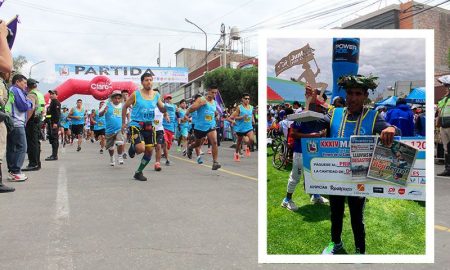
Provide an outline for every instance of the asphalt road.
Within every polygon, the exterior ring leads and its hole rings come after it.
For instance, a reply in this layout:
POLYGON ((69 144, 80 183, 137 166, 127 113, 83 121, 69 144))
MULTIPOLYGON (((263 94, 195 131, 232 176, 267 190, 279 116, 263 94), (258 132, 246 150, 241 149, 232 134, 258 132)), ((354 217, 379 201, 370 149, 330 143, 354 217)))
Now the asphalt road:
MULTIPOLYGON (((232 269, 425 269, 449 269, 450 261, 447 255, 450 239, 450 212, 447 205, 450 200, 450 178, 436 177, 435 214, 435 264, 386 264, 297 265, 291 264, 257 264, 257 151, 249 158, 243 158, 239 164, 232 161, 233 150, 229 148, 229 142, 220 148, 220 161, 224 168, 216 172, 211 170, 211 156, 205 155, 205 166, 201 166, 173 151, 173 166, 167 167, 163 165, 163 172, 154 172, 150 164, 144 173, 150 181, 142 182, 131 180, 140 158, 127 159, 124 166, 109 167, 108 154, 98 154, 98 144, 83 143, 82 151, 78 153, 72 145, 60 151, 60 159, 55 162, 43 162, 43 170, 28 173, 29 179, 23 183, 7 183, 17 188, 15 193, 0 194, 0 269, 232 269)), ((44 141, 42 158, 49 154, 50 146, 44 141)), ((435 166, 435 173, 442 171, 442 166, 435 166)))

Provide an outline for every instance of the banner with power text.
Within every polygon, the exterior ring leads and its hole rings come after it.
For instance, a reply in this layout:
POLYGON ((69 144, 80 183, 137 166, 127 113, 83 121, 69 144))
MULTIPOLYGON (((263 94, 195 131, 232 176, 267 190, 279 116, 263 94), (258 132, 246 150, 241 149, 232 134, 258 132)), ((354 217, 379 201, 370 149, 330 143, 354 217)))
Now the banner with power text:
MULTIPOLYGON (((396 184, 395 178, 391 181, 381 180, 375 179, 378 177, 352 177, 352 169, 354 170, 356 166, 351 167, 350 142, 350 138, 306 138, 302 139, 302 145, 304 176, 306 192, 310 194, 320 194, 350 196, 377 197, 397 199, 403 199, 421 201, 426 201, 425 154, 426 144, 424 139, 412 138, 402 138, 398 141, 417 150, 413 161, 407 174, 406 181, 400 184, 396 184)), ((406 149, 397 147, 392 157, 389 161, 392 166, 388 166, 388 169, 397 170, 406 164, 406 149)), ((392 174, 399 179, 404 176, 397 172, 392 174)), ((371 157, 372 161, 376 161, 376 158, 371 157)), ((380 179, 382 179, 383 174, 380 174, 380 179)))

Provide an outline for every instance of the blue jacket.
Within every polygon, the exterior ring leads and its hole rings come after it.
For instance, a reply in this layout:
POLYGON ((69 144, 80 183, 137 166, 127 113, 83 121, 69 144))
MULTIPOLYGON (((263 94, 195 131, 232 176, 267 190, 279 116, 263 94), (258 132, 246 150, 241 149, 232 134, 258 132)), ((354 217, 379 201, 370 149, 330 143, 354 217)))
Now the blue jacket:
POLYGON ((387 112, 385 120, 391 124, 397 127, 401 130, 402 134, 400 134, 404 137, 410 137, 414 136, 414 116, 412 111, 409 105, 403 104, 401 104, 396 107, 392 109, 387 112))

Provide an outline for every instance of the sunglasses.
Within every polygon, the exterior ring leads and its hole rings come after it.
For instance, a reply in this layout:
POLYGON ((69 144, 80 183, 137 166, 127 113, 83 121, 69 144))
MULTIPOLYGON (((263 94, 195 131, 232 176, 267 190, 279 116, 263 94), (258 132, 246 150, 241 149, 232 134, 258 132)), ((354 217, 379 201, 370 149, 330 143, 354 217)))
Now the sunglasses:
POLYGON ((250 98, 242 98, 245 100, 250 100, 250 98))

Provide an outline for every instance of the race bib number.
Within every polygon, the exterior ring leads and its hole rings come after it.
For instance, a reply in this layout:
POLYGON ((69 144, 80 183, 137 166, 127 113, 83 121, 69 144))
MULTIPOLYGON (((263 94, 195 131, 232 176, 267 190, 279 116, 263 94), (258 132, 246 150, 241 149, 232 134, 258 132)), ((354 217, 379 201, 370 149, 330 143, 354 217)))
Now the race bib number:
POLYGON ((115 108, 113 112, 113 115, 116 116, 121 116, 121 110, 119 108, 115 108))
POLYGON ((251 117, 247 116, 245 116, 244 121, 246 122, 250 122, 251 121, 251 117))
POLYGON ((214 118, 210 115, 206 115, 205 118, 206 121, 212 121, 212 118, 214 118))
POLYGON ((155 119, 154 122, 155 125, 159 125, 160 121, 157 119, 155 119))
POLYGON ((145 120, 146 119, 153 119, 154 117, 154 113, 153 111, 149 111, 143 114, 145 120))

